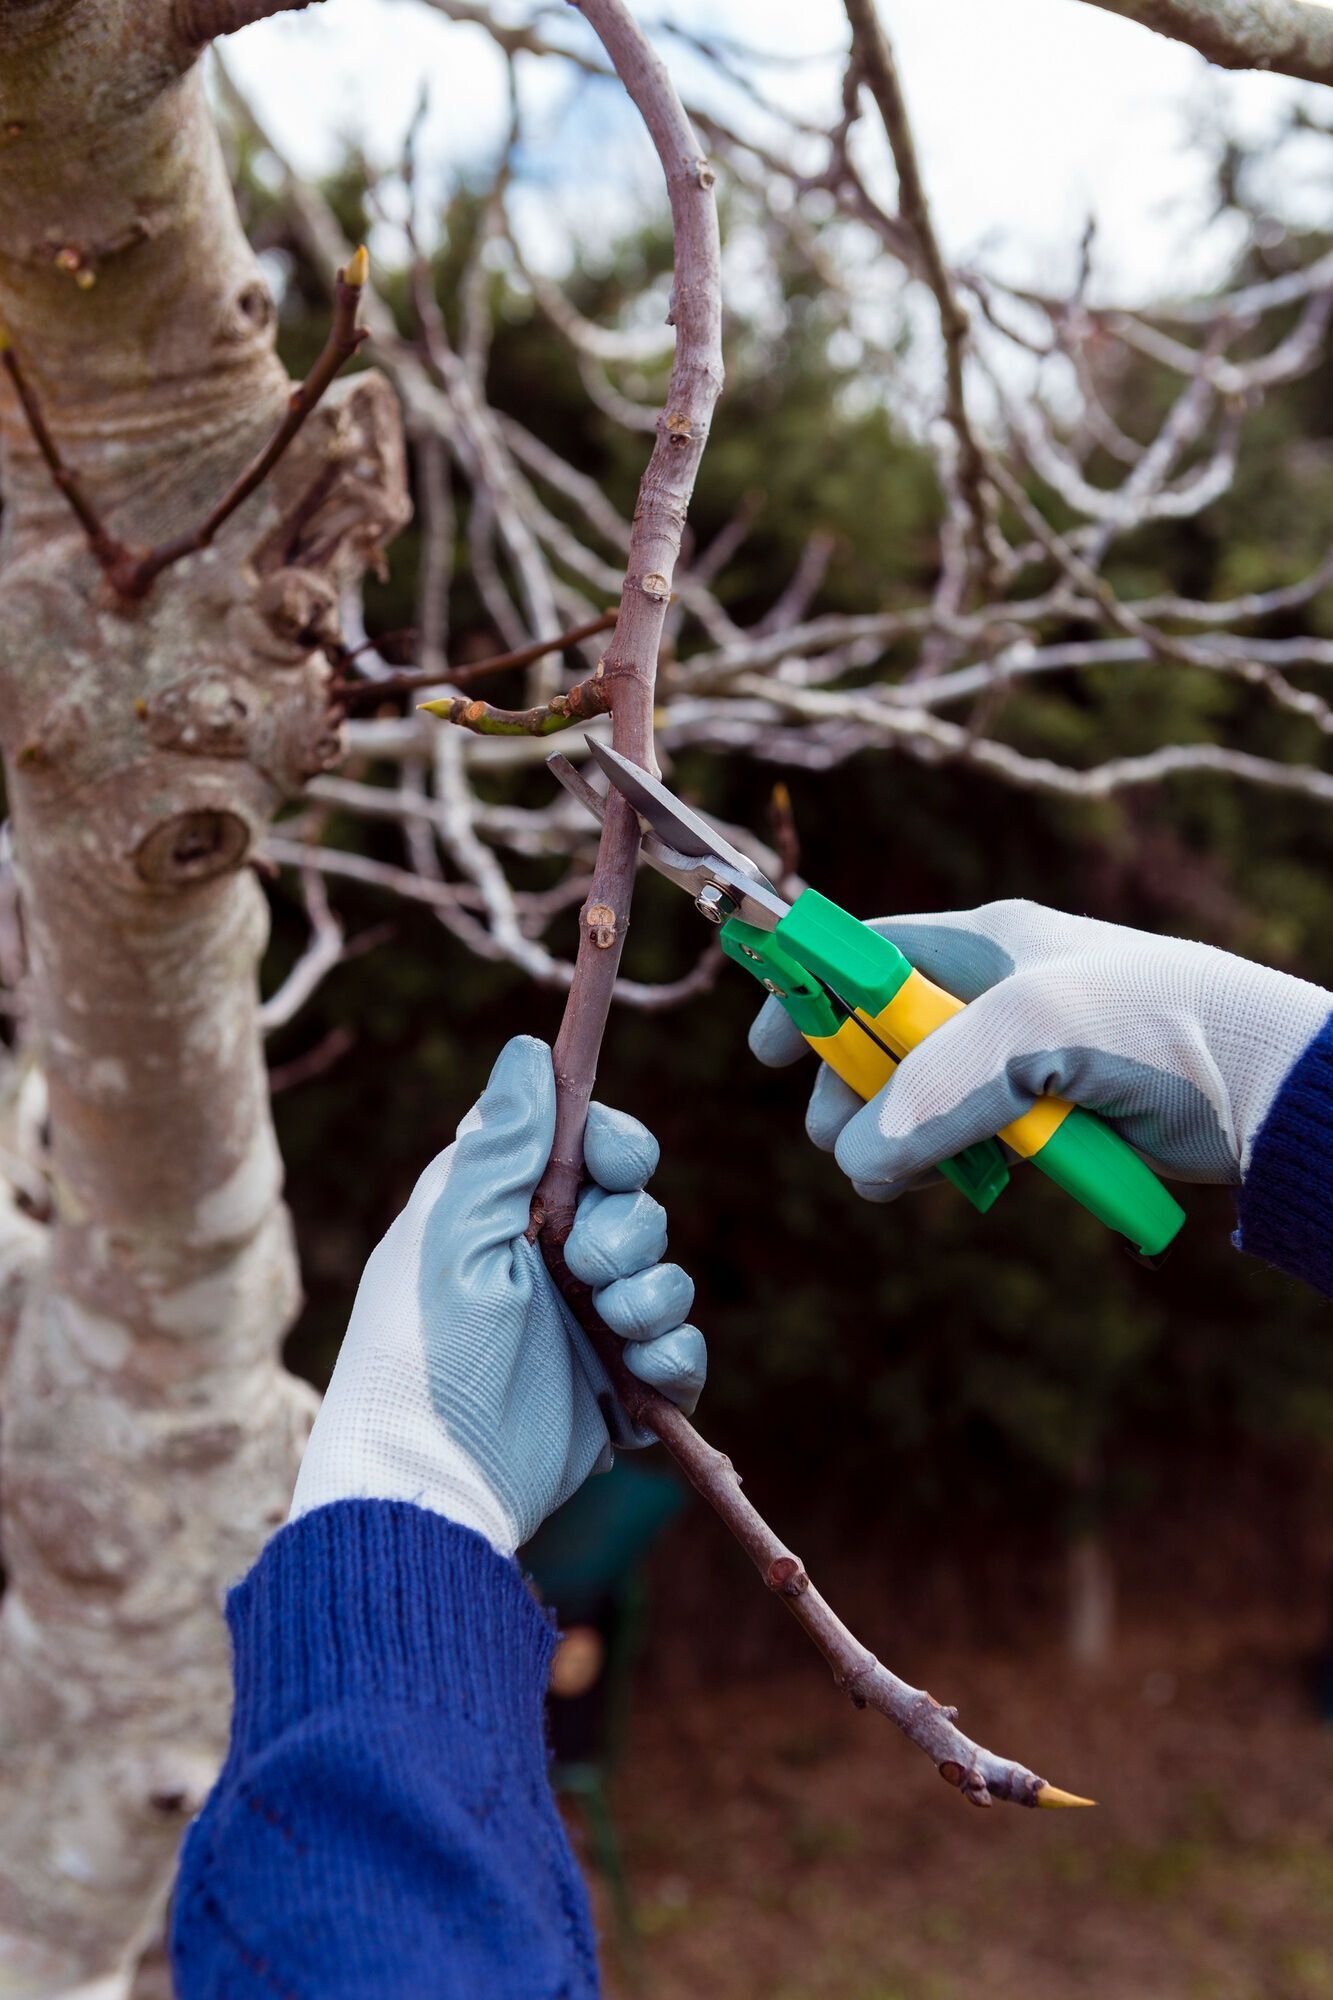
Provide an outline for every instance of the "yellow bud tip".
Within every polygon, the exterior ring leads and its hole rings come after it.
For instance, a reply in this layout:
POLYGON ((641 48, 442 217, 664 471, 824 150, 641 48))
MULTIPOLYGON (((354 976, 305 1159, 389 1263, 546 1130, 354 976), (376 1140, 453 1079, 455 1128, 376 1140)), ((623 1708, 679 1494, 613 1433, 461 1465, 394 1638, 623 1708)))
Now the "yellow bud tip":
POLYGON ((451 698, 441 698, 416 705, 419 711, 439 716, 447 716, 451 707, 451 698))
POLYGON ((367 249, 363 244, 356 249, 344 272, 344 283, 355 289, 360 289, 366 284, 369 273, 369 261, 367 249))
POLYGON ((1036 1806, 1043 1808, 1078 1808, 1095 1806, 1096 1801, 1072 1794, 1043 1781, 1038 1787, 1035 1798, 1036 1806))
POLYGON ((789 789, 785 782, 779 781, 774 784, 772 792, 772 804, 775 810, 785 813, 790 810, 791 802, 789 789))

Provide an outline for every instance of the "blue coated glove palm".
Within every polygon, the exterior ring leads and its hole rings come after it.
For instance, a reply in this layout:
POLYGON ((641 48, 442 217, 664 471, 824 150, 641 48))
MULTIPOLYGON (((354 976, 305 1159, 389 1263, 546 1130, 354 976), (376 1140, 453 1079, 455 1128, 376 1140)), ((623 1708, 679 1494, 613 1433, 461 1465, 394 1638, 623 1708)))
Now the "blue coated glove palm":
MULTIPOLYGON (((1058 1094, 1101 1114, 1160 1174, 1189 1181, 1235 1184, 1243 1180, 1255 1138, 1282 1082, 1329 1016, 1333 996, 1315 985, 1202 944, 1163 937, 1014 900, 963 912, 884 918, 869 927, 888 936, 925 975, 969 1005, 909 1052, 885 1087, 866 1105, 823 1064, 807 1109, 807 1130, 869 1200, 887 1201, 934 1178, 938 1162, 1001 1130, 1044 1094, 1058 1094)), ((776 999, 768 1001, 752 1026, 751 1047, 762 1062, 778 1067, 809 1051, 776 999)))
MULTIPOLYGON (((302 1464, 292 1517, 337 1499, 365 1497, 415 1501, 479 1530, 504 1554, 511 1554, 593 1471, 609 1467, 611 1445, 638 1444, 604 1371, 525 1234, 533 1195, 547 1162, 554 1132, 555 1090, 550 1052, 541 1041, 517 1037, 501 1053, 482 1098, 460 1125, 456 1141, 425 1170, 411 1198, 367 1263, 343 1348, 302 1464)), ((657 1142, 637 1121, 594 1104, 584 1140, 589 1178, 566 1249, 568 1267, 592 1288, 601 1317, 628 1342, 625 1358, 630 1369, 688 1411, 697 1400, 706 1371, 703 1339, 687 1321, 694 1287, 679 1266, 663 1263, 667 1237, 665 1213, 642 1189, 658 1160, 657 1142)))

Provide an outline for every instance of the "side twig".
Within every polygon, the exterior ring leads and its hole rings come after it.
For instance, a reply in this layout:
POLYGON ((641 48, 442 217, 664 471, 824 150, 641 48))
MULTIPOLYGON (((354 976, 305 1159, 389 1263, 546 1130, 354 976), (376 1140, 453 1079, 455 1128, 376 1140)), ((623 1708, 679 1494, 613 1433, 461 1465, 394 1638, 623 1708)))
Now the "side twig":
POLYGON ((339 679, 332 683, 330 692, 350 707, 400 694, 409 694, 446 679, 451 686, 465 688, 482 679, 504 671, 524 668, 552 653, 562 651, 615 627, 617 612, 608 611, 548 639, 541 640, 459 667, 437 665, 431 668, 416 668, 370 680, 339 679))
POLYGON ((502 709, 476 697, 443 697, 419 705, 426 712, 480 734, 494 736, 551 735, 610 711, 614 697, 605 659, 590 676, 546 702, 525 710, 502 709))

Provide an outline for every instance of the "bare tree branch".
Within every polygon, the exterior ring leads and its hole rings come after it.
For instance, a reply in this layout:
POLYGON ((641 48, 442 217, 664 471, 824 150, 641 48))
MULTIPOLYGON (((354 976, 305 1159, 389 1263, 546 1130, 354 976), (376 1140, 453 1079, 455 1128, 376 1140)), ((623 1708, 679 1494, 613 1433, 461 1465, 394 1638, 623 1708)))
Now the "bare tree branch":
MULTIPOLYGON (((581 830, 557 809, 483 803, 471 787, 478 770, 540 757, 543 736, 605 708, 628 755, 651 759, 653 700, 663 749, 695 745, 824 770, 867 746, 979 768, 1017 788, 1084 800, 1197 772, 1329 802, 1333 775, 1214 743, 1174 743, 1081 768, 1017 751, 995 735, 1000 707, 1026 679, 1148 664, 1233 678, 1330 735, 1333 706, 1287 673, 1333 664, 1333 644, 1312 633, 1244 637, 1246 625, 1307 606, 1328 581, 1328 562, 1301 579, 1214 604, 1171 594, 1126 600, 1102 573, 1109 549, 1132 531, 1201 513, 1233 484, 1242 421, 1266 391, 1310 369, 1325 351, 1332 293, 1327 262, 1210 300, 1133 312, 1088 304, 1089 253, 1070 297, 1050 298, 949 266, 929 212, 896 65, 870 0, 846 0, 855 38, 841 115, 827 139, 789 120, 790 148, 701 115, 700 123, 808 266, 832 274, 828 289, 873 367, 894 368, 893 351, 865 327, 832 230, 867 232, 931 292, 942 331, 942 418, 926 430, 944 505, 940 572, 930 602, 894 602, 863 616, 807 616, 829 550, 817 535, 767 613, 742 630, 711 589, 745 536, 748 507, 689 570, 681 556, 680 527, 717 384, 681 377, 689 355, 707 350, 702 269, 698 143, 618 0, 583 2, 645 113, 666 167, 677 225, 676 364, 637 518, 625 520, 594 481, 513 418, 489 408, 478 370, 453 352, 423 257, 412 273, 429 371, 372 305, 377 333, 418 431, 446 447, 469 494, 474 581, 516 664, 529 656, 539 593, 566 610, 581 586, 622 600, 603 674, 511 712, 442 686, 434 707, 472 732, 440 731, 428 766, 418 718, 353 726, 353 754, 399 766, 393 786, 317 779, 318 799, 401 827, 410 868, 315 850, 311 866, 352 873, 428 903, 470 949, 517 964, 548 985, 574 983, 557 1054, 562 1119, 542 1212, 553 1269, 579 1168, 582 1110, 611 997, 632 997, 616 976, 637 834, 613 808, 590 885, 581 830), (847 146, 863 84, 878 103, 898 169, 902 214, 886 214, 860 177, 847 146), (1181 379, 1148 437, 1131 436, 1116 392, 1117 370, 1141 354, 1181 379), (504 872, 508 855, 568 855, 569 874, 535 899, 514 888, 504 872), (544 922, 586 886, 575 971, 540 943, 544 922), (1011 426, 1004 459, 984 441, 967 396, 986 387, 1011 426), (1012 470, 1025 458, 1075 520, 1057 531, 1012 470), (998 531, 997 492, 1015 511, 1028 541, 1011 549, 998 531), (1256 354, 1258 319, 1295 307, 1294 323, 1256 354), (1029 396, 1015 386, 1014 356, 1037 378, 1029 396), (1011 596, 1031 568, 1050 581, 1011 596), (940 712, 964 700, 975 704, 964 721, 940 712), (815 219, 832 195, 833 221, 815 219)), ((800 1565, 748 1508, 725 1461, 621 1370, 615 1345, 565 1272, 562 1280, 636 1417, 658 1430, 830 1659, 842 1684, 893 1717, 971 1799, 1065 1802, 1033 1775, 961 1737, 947 1713, 876 1666, 810 1589, 800 1565)), ((637 337, 592 325, 547 280, 530 282, 600 405, 639 426, 601 370, 636 358, 637 337)), ((601 78, 605 67, 530 28, 511 28, 479 0, 430 0, 442 14, 486 28, 503 52, 566 60, 601 78)), ((303 241, 332 256, 338 231, 316 195, 288 180, 287 202, 303 241)), ((473 351, 487 339, 486 301, 472 283, 473 351)), ((491 193, 490 227, 508 232, 502 178, 491 193)), ((708 960, 669 990, 672 998, 708 976, 708 960)), ((669 989, 648 989, 640 1004, 666 1004, 669 989)), ((894 375, 885 396, 903 399, 909 386, 894 375)))
POLYGON ((554 652, 563 651, 615 627, 616 613, 609 610, 549 639, 541 640, 459 667, 434 666, 385 675, 369 681, 336 680, 330 692, 346 701, 377 700, 391 695, 414 692, 438 683, 446 674, 451 686, 465 687, 481 679, 503 671, 526 667, 554 652))
POLYGON ((284 12, 302 11, 316 0, 175 0, 174 22, 178 35, 187 46, 202 47, 216 38, 232 33, 259 20, 284 12))
POLYGON ((339 1024, 332 1027, 312 1048, 281 1064, 268 1066, 269 1094, 276 1095, 326 1074, 355 1046, 357 1038, 354 1032, 345 1025, 339 1024))
POLYGON ((945 413, 957 436, 959 452, 958 481, 971 523, 973 555, 984 588, 993 585, 997 559, 994 502, 967 401, 964 361, 969 339, 968 323, 937 237, 916 153, 915 142, 893 50, 873 0, 843 0, 851 29, 854 66, 876 103, 888 137, 898 175, 901 213, 912 233, 927 283, 936 299, 945 354, 946 390, 945 413))
POLYGON ((109 572, 130 558, 129 551, 107 530, 76 472, 66 464, 51 434, 36 390, 6 330, 0 323, 0 363, 9 377, 38 450, 50 472, 53 482, 63 494, 86 536, 92 552, 103 569, 109 572))
POLYGON ((1224 68, 1268 70, 1311 82, 1333 84, 1333 12, 1312 0, 1084 0, 1193 47, 1209 61, 1224 68))

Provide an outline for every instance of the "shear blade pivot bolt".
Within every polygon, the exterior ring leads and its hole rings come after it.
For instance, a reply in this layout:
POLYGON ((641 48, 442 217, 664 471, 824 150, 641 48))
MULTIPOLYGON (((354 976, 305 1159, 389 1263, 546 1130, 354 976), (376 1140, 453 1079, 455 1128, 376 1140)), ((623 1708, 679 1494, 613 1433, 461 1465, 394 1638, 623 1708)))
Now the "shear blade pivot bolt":
POLYGON ((709 884, 702 888, 695 900, 695 908, 711 923, 721 925, 732 915, 736 907, 735 901, 716 885, 709 884))

